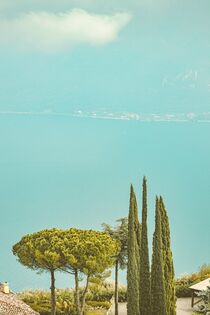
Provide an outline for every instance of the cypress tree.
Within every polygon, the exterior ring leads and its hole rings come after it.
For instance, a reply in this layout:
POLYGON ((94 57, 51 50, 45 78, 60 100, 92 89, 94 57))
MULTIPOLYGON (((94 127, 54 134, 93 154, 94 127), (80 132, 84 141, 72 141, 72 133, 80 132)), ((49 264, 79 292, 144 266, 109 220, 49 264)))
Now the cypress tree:
POLYGON ((141 237, 141 225, 138 221, 137 237, 138 249, 138 256, 137 254, 138 263, 137 261, 138 265, 139 275, 138 274, 139 284, 139 292, 140 290, 140 253, 141 237))
POLYGON ((140 310, 140 315, 151 315, 151 297, 150 276, 149 255, 148 243, 147 226, 147 188, 146 177, 144 177, 143 180, 142 204, 142 215, 141 234, 140 255, 140 310))
POLYGON ((155 231, 153 237, 153 253, 152 257, 151 280, 151 306, 152 310, 151 314, 154 315, 166 315, 166 301, 165 290, 164 275, 163 260, 162 249, 161 226, 161 221, 160 204, 158 199, 156 196, 155 218, 155 231))
POLYGON ((140 315, 139 312, 139 260, 140 262, 139 253, 139 247, 138 242, 139 234, 139 227, 138 214, 137 203, 135 193, 132 185, 131 184, 130 193, 130 202, 128 222, 128 255, 127 278, 127 315, 140 315))
POLYGON ((164 276, 165 289, 166 297, 166 315, 175 315, 176 313, 176 304, 175 293, 174 272, 174 267, 172 253, 170 243, 170 230, 169 221, 166 209, 162 197, 160 197, 160 210, 162 226, 161 230, 162 236, 162 252, 163 256, 164 276))

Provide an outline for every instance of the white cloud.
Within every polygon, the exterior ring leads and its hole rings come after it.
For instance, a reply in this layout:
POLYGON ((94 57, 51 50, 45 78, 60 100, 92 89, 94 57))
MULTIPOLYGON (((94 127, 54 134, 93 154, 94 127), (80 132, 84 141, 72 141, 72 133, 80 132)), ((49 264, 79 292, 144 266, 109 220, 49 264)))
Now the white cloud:
POLYGON ((86 11, 78 9, 75 9, 68 12, 56 14, 45 12, 35 12, 24 14, 18 17, 4 20, 0 19, 0 45, 9 46, 13 45, 16 47, 23 49, 35 49, 45 51, 55 51, 67 49, 79 44, 87 43, 93 45, 103 45, 114 41, 123 27, 130 21, 131 15, 127 13, 117 13, 113 15, 90 14, 86 11))

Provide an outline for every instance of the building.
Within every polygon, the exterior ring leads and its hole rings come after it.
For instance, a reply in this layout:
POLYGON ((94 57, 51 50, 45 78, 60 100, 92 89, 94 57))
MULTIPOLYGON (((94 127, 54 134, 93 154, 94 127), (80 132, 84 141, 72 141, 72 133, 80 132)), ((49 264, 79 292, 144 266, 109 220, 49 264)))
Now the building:
POLYGON ((196 294, 197 293, 198 293, 202 291, 206 291, 208 286, 210 286, 210 278, 208 278, 204 280, 191 286, 190 288, 192 291, 192 307, 196 304, 200 302, 201 301, 197 301, 195 304, 194 298, 195 300, 196 294))
POLYGON ((23 301, 19 300, 15 294, 11 292, 10 291, 8 283, 0 283, 0 315, 39 315, 38 313, 34 311, 26 304, 23 301))

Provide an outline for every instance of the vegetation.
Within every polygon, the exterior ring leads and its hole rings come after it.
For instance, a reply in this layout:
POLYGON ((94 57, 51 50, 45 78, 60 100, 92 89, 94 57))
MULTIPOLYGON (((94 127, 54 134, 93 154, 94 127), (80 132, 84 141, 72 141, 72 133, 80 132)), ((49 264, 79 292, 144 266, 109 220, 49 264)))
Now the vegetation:
POLYGON ((138 214, 136 197, 132 186, 131 184, 128 230, 128 258, 127 281, 128 288, 127 291, 127 295, 128 315, 175 315, 176 313, 175 303, 174 276, 174 270, 172 254, 170 244, 170 230, 168 217, 162 197, 156 199, 155 224, 155 231, 153 237, 153 250, 151 272, 150 274, 150 268, 148 244, 147 217, 147 184, 145 176, 143 179, 142 202, 142 219, 141 226, 138 220, 138 214))
MULTIPOLYGON (((113 296, 114 290, 112 286, 97 285, 91 283, 88 291, 86 304, 85 313, 94 312, 96 309, 101 311, 109 309, 111 305, 111 300, 113 296)), ((18 295, 20 299, 21 299, 33 309, 38 312, 42 315, 47 315, 51 314, 51 309, 50 292, 42 290, 37 290, 33 291, 27 291, 23 292, 18 295)), ((74 302, 74 297, 75 293, 73 289, 55 289, 56 297, 56 315, 76 315, 76 308, 74 302)), ((126 291, 126 287, 120 287, 119 292, 119 299, 125 301, 126 291)))
POLYGON ((147 186, 146 179, 144 176, 143 181, 142 203, 142 222, 141 233, 140 254, 140 315, 151 315, 151 290, 150 275, 149 254, 148 244, 147 225, 147 186))
POLYGON ((86 298, 87 301, 97 301, 102 302, 107 301, 111 301, 111 298, 112 300, 114 294, 114 290, 113 286, 107 285, 109 286, 100 285, 91 283, 89 287, 89 289, 86 298))
POLYGON ((164 268, 163 263, 162 246, 161 223, 161 214, 160 203, 157 197, 156 198, 155 223, 155 230, 153 238, 153 253, 152 257, 151 280, 151 306, 152 310, 151 314, 154 315, 166 315, 166 298, 164 278, 164 268))
MULTIPOLYGON (((46 291, 43 291, 38 290, 34 291, 26 291, 22 293, 19 294, 19 298, 21 299, 27 304, 34 310, 38 312, 41 315, 50 315, 51 313, 51 303, 50 292, 46 291)), ((75 307, 74 304, 74 300, 73 291, 71 290, 57 290, 56 288, 56 295, 57 299, 56 304, 56 314, 59 315, 63 314, 68 315, 75 315, 76 313, 75 307)))
POLYGON ((137 203, 135 193, 132 185, 131 184, 130 193, 130 205, 129 209, 128 230, 128 255, 127 278, 127 298, 128 296, 127 304, 127 315, 139 315, 139 271, 140 259, 139 242, 138 244, 140 230, 139 226, 138 215, 137 203))
POLYGON ((209 313, 210 311, 210 286, 208 286, 206 291, 200 292, 197 294, 202 300, 202 301, 201 305, 198 305, 197 309, 199 312, 200 313, 205 314, 205 315, 209 313))
POLYGON ((179 278, 175 281, 175 285, 176 297, 191 297, 192 292, 191 291, 189 288, 190 286, 203 280, 209 277, 210 277, 210 264, 204 264, 199 268, 198 272, 197 272, 190 274, 183 275, 183 276, 179 278))
POLYGON ((13 254, 17 256, 20 263, 29 268, 33 270, 40 271, 45 271, 50 273, 51 277, 51 314, 54 315, 56 314, 56 309, 55 286, 55 271, 59 270, 63 265, 63 255, 60 250, 61 238, 61 230, 55 229, 45 230, 29 235, 24 236, 18 243, 13 246, 13 254))
MULTIPOLYGON (((23 293, 20 297, 35 310, 42 315, 56 314, 82 315, 86 312, 99 311, 110 308, 110 302, 114 293, 115 303, 115 315, 118 315, 118 301, 127 301, 127 315, 176 315, 175 298, 174 268, 170 241, 170 231, 168 215, 162 197, 156 199, 155 222, 155 229, 153 237, 153 249, 151 273, 149 259, 147 221, 147 182, 144 176, 142 195, 142 223, 139 222, 136 196, 132 184, 130 190, 129 217, 118 220, 117 226, 103 224, 104 232, 72 228, 67 230, 55 229, 43 230, 23 237, 18 243, 13 246, 13 252, 20 263, 29 268, 38 272, 48 271, 51 276, 51 283, 50 292, 39 291, 23 293), (74 277, 75 286, 74 290, 55 290, 55 275, 57 271, 68 273, 74 277), (127 288, 119 287, 118 280, 119 269, 124 269, 127 265, 127 288), (108 269, 115 266, 115 287, 110 286, 105 279, 109 274, 108 269)), ((200 269, 199 273, 176 280, 176 296, 188 295, 188 288, 191 284, 201 280, 210 274, 210 266, 206 265, 200 269)))
MULTIPOLYGON (((106 301, 110 302, 112 300, 114 293, 114 287, 113 285, 108 283, 108 285, 106 281, 105 282, 99 285, 95 284, 90 284, 89 290, 87 294, 87 301, 99 301, 101 302, 106 301)), ((127 287, 125 286, 119 286, 118 290, 118 294, 119 302, 126 302, 127 300, 127 287)))
MULTIPOLYGON (((86 306, 87 304, 85 315, 90 314, 97 314, 98 311, 103 313, 103 310, 101 308, 107 307, 110 305, 112 298, 114 294, 114 286, 105 280, 106 281, 102 280, 101 282, 90 283, 89 289, 86 298, 86 306), (105 304, 102 303, 105 302, 105 304)), ((47 315, 51 314, 50 292, 46 291, 40 291, 27 291, 20 294, 19 293, 19 297, 41 315, 47 315)), ((70 315, 76 315, 76 310, 74 302, 74 289, 69 289, 61 290, 56 289, 56 314, 59 315, 63 314, 70 315)), ((208 271, 210 267, 209 265, 203 265, 198 272, 187 276, 183 276, 182 279, 198 279, 202 276, 202 280, 209 276, 208 271)), ((127 290, 126 286, 119 286, 119 302, 127 302, 127 290)), ((191 297, 191 291, 189 292, 191 297)))
POLYGON ((170 243, 170 230, 169 221, 166 209, 162 197, 160 197, 159 202, 160 213, 161 219, 161 231, 162 245, 163 267, 164 283, 165 287, 166 309, 166 315, 175 315, 176 313, 176 307, 175 288, 174 273, 174 269, 172 253, 170 243))
POLYGON ((40 271, 48 271, 51 275, 51 314, 56 315, 55 276, 55 271, 64 271, 73 274, 75 279, 75 295, 76 315, 83 315, 85 306, 85 302, 89 284, 91 277, 92 277, 104 272, 105 270, 113 265, 114 260, 118 253, 119 249, 118 243, 110 237, 107 233, 88 230, 69 229, 64 231, 55 229, 45 230, 25 236, 18 243, 13 246, 13 253, 17 256, 20 263, 33 270, 40 271), (82 275, 86 279, 86 283, 83 289, 78 286, 82 275))
POLYGON ((65 258, 65 263, 63 269, 64 271, 74 275, 75 283, 75 300, 77 315, 83 315, 85 306, 85 302, 89 284, 91 278, 98 275, 102 273, 108 268, 112 267, 112 266, 119 251, 119 244, 109 236, 108 233, 89 230, 70 229, 64 232, 63 251, 65 258), (83 290, 80 289, 79 282, 82 274, 83 282, 85 279, 85 286, 83 290))
POLYGON ((109 234, 113 239, 117 240, 120 245, 120 250, 116 258, 115 263, 115 290, 114 294, 115 306, 115 315, 118 315, 118 303, 119 299, 118 294, 118 277, 119 269, 125 269, 127 265, 127 258, 128 254, 127 252, 128 232, 128 220, 127 218, 123 218, 118 220, 117 219, 118 224, 116 227, 112 227, 112 226, 107 224, 103 224, 104 231, 109 233, 109 234))
POLYGON ((91 307, 93 308, 97 308, 101 309, 102 308, 108 310, 111 306, 111 302, 107 301, 88 301, 87 300, 86 305, 91 307))

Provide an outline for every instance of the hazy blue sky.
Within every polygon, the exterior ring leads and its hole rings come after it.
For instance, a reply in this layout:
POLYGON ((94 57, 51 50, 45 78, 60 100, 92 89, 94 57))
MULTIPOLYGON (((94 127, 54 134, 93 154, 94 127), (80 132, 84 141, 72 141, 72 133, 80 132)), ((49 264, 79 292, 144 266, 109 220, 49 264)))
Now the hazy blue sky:
MULTIPOLYGON (((210 192, 210 140, 210 2, 206 0, 170 0, 107 1, 97 0, 71 0, 13 1, 1 0, 0 5, 0 207, 1 214, 0 227, 0 281, 9 281, 14 290, 29 288, 49 287, 48 275, 39 276, 18 264, 10 251, 12 246, 22 235, 48 227, 63 227, 100 228, 102 222, 112 223, 128 213, 129 187, 131 181, 135 186, 141 207, 141 181, 144 174, 148 179, 150 241, 152 237, 155 194, 162 194, 169 212, 176 274, 195 271, 202 263, 209 262, 210 192)), ((67 286, 71 281, 65 275, 58 275, 58 286, 67 286)))

